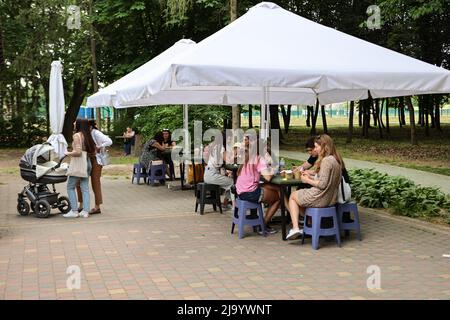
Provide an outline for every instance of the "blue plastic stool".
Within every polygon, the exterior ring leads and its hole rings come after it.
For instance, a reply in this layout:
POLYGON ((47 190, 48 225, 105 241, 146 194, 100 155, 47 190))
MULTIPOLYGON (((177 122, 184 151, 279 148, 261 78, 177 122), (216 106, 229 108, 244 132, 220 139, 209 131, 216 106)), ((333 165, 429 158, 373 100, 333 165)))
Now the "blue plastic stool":
POLYGON ((348 235, 350 229, 351 230, 355 230, 357 233, 357 238, 361 241, 360 225, 358 209, 357 204, 354 202, 348 202, 350 203, 341 204, 337 204, 337 212, 340 231, 345 230, 345 235, 348 235), (346 212, 353 213, 353 220, 347 221, 344 222, 344 213, 346 212))
POLYGON ((137 183, 140 184, 140 180, 141 176, 144 180, 144 183, 148 182, 147 181, 147 176, 148 176, 144 166, 143 166, 139 163, 135 163, 133 166, 133 172, 131 181, 133 185, 135 177, 137 179, 137 183))
POLYGON ((260 203, 255 203, 247 201, 242 200, 238 198, 236 201, 236 205, 234 209, 234 213, 232 223, 231 233, 233 234, 235 225, 238 225, 238 235, 239 239, 244 238, 244 229, 245 225, 253 226, 254 232, 259 225, 264 236, 266 236, 264 220, 263 219, 264 214, 262 204, 260 203), (247 211, 252 209, 257 209, 257 215, 246 215, 247 211))
POLYGON ((314 250, 317 250, 319 246, 319 236, 330 236, 335 235, 337 243, 339 247, 341 246, 339 225, 337 217, 337 213, 335 205, 332 207, 320 208, 307 208, 305 214, 305 220, 302 237, 302 244, 304 244, 305 234, 311 235, 312 239, 312 246, 314 250), (333 220, 333 227, 329 228, 321 228, 321 224, 322 218, 326 218, 330 216, 333 220), (312 221, 311 227, 307 225, 308 217, 311 217, 312 221))
POLYGON ((155 185, 155 180, 159 180, 160 184, 165 184, 165 174, 166 166, 165 164, 161 164, 155 165, 150 164, 149 166, 148 173, 148 180, 147 182, 153 186, 155 185))

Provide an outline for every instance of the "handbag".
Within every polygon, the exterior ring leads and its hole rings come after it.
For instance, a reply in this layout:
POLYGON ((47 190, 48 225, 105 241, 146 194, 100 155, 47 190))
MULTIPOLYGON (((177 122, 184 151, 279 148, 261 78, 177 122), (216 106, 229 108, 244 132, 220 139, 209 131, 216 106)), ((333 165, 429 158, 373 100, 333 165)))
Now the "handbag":
POLYGON ((83 178, 87 178, 88 176, 87 151, 82 151, 81 155, 77 157, 72 156, 70 162, 69 167, 67 171, 67 176, 71 176, 83 178))
POLYGON ((344 177, 341 177, 341 181, 338 188, 338 192, 337 203, 343 204, 351 200, 351 188, 349 184, 345 181, 344 177))
POLYGON ((108 151, 104 148, 102 148, 100 152, 96 154, 96 159, 98 164, 104 166, 110 164, 110 159, 108 151))

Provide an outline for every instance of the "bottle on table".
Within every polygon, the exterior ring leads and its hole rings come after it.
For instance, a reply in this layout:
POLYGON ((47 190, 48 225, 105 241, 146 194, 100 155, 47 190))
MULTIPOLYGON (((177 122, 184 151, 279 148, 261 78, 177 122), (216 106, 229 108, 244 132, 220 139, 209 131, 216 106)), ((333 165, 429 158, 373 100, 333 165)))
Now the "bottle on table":
POLYGON ((279 170, 280 172, 285 169, 285 162, 284 158, 281 158, 280 162, 279 163, 279 170))

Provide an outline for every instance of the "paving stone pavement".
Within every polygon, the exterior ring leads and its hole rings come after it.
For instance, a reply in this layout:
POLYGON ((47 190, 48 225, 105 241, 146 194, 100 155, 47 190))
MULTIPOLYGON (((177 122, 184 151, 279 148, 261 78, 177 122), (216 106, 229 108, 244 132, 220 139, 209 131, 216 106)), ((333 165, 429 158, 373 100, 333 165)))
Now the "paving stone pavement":
MULTIPOLYGON (((450 299, 450 259, 442 256, 450 253, 450 232, 448 228, 388 216, 361 208, 363 242, 359 242, 352 234, 339 249, 334 242, 322 241, 319 251, 312 250, 309 239, 303 247, 299 241, 283 242, 279 233, 264 238, 248 229, 245 239, 239 240, 237 234, 230 234, 231 212, 215 213, 209 205, 203 216, 195 213, 193 191, 173 191, 166 188, 131 184, 129 179, 103 177, 104 199, 103 213, 86 219, 65 219, 56 213, 47 219, 38 219, 33 216, 21 217, 16 214, 17 194, 25 184, 19 177, 10 175, 0 175, 0 299, 234 299, 450 299), (77 265, 81 272, 80 289, 67 289, 67 267, 77 265), (379 266, 381 274, 381 289, 368 289, 367 282, 370 275, 366 270, 371 265, 379 266)), ((59 192, 65 194, 65 183, 56 186, 59 192)))

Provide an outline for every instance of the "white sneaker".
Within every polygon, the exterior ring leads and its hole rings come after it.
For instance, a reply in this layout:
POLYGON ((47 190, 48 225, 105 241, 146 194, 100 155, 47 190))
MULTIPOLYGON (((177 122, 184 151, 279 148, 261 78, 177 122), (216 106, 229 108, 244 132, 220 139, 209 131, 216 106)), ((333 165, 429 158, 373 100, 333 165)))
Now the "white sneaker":
POLYGON ((68 212, 69 213, 63 215, 63 217, 68 218, 77 218, 79 217, 79 213, 76 211, 72 211, 68 212))
POLYGON ((303 231, 304 230, 298 230, 290 229, 290 230, 286 237, 286 240, 293 240, 298 238, 298 237, 302 235, 303 231))
POLYGON ((80 217, 84 218, 88 218, 89 216, 89 212, 85 211, 81 211, 80 213, 80 217))

